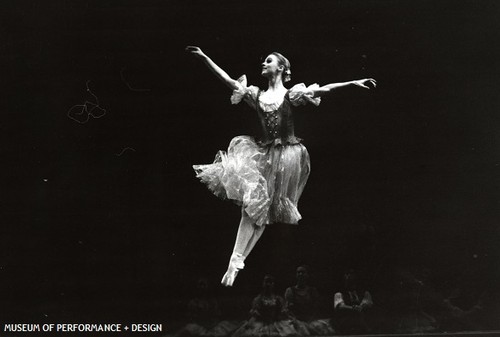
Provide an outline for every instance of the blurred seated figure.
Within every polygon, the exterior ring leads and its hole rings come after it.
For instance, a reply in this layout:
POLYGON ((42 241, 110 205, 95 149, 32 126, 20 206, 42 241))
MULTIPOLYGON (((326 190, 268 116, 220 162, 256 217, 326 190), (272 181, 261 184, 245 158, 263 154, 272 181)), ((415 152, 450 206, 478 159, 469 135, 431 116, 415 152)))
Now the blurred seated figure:
POLYGON ((286 289, 285 296, 285 310, 292 320, 295 327, 300 334, 301 335, 331 335, 335 333, 328 319, 317 319, 316 315, 318 310, 319 296, 317 289, 308 284, 309 278, 309 268, 304 265, 297 267, 296 274, 296 285, 286 289))
POLYGON ((233 337, 274 337, 281 336, 279 337, 297 336, 299 335, 283 310, 284 310, 284 301, 282 297, 277 295, 274 291, 275 280, 273 276, 269 275, 265 275, 262 287, 262 291, 258 296, 254 298, 250 312, 251 318, 242 325, 239 329, 234 332, 233 337))
POLYGON ((225 321, 220 321, 221 312, 217 300, 211 293, 209 283, 206 278, 200 278, 197 282, 195 297, 190 300, 188 304, 187 312, 189 320, 188 324, 179 330, 175 335, 179 337, 198 336, 223 337, 228 336, 235 330, 238 328, 238 324, 233 322, 225 321))
POLYGON ((367 333, 371 330, 368 325, 366 316, 373 306, 373 302, 372 297, 369 291, 358 288, 358 274, 353 270, 349 270, 344 275, 344 290, 335 294, 334 299, 334 318, 336 331, 341 334, 360 334, 367 333))
POLYGON ((434 316, 436 314, 431 310, 435 310, 439 306, 440 298, 430 284, 428 277, 429 271, 425 267, 422 271, 415 273, 407 271, 400 272, 400 286, 396 295, 396 301, 393 307, 398 317, 397 333, 423 333, 436 331, 438 327, 438 322, 434 316))
POLYGON ((444 314, 441 324, 441 329, 446 332, 469 331, 474 331, 482 329, 481 323, 482 317, 485 313, 483 307, 484 300, 486 293, 480 294, 478 290, 473 289, 463 290, 460 286, 456 286, 451 292, 443 301, 444 314))

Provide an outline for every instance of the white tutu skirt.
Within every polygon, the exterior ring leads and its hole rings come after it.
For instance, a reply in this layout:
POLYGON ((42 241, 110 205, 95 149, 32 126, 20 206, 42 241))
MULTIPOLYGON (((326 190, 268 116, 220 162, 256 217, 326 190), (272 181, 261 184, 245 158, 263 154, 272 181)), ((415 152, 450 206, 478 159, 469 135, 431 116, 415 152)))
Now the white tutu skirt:
POLYGON ((260 145, 251 136, 239 136, 232 139, 227 152, 219 151, 216 156, 214 163, 203 165, 193 165, 197 177, 217 196, 223 199, 230 199, 241 205, 250 218, 259 226, 278 222, 282 223, 297 224, 301 217, 297 205, 310 173, 310 159, 306 147, 300 143, 292 144, 281 144, 279 139, 268 145, 260 145))

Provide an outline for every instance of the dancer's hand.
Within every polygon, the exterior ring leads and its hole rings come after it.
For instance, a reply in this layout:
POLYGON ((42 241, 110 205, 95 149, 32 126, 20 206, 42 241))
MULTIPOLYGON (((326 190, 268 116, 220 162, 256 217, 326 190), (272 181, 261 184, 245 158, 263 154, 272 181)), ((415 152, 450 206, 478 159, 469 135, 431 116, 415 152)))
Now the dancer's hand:
POLYGON ((259 310, 255 309, 251 309, 253 310, 250 310, 250 315, 253 317, 259 318, 262 317, 261 312, 260 314, 259 310))
POLYGON ((353 81, 353 82, 355 85, 365 89, 372 89, 376 88, 376 80, 371 78, 367 78, 369 79, 364 79, 353 81))
POLYGON ((206 53, 205 55, 202 50, 198 47, 194 46, 188 46, 184 49, 188 52, 196 56, 197 57, 201 58, 206 57, 206 53))
POLYGON ((355 305, 354 307, 353 305, 353 310, 357 312, 362 312, 362 308, 363 309, 361 306, 355 305))

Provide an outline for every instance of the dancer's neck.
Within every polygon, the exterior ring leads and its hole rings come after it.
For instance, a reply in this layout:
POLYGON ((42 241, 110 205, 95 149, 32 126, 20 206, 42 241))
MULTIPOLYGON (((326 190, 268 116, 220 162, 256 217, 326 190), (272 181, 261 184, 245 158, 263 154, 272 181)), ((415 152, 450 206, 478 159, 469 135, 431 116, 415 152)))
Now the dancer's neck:
POLYGON ((276 92, 286 90, 283 84, 281 77, 270 77, 268 83, 268 87, 267 91, 270 92, 276 92))
POLYGON ((272 291, 268 291, 264 290, 262 293, 263 296, 268 297, 270 298, 274 296, 274 292, 272 291))

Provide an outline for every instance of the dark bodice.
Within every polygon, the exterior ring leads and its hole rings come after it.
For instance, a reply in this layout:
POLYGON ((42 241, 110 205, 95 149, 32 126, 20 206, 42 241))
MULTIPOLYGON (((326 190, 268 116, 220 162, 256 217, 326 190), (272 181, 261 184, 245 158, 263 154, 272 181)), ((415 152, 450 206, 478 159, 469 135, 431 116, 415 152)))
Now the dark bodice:
POLYGON ((261 91, 259 91, 255 105, 255 109, 257 110, 262 132, 260 142, 265 145, 274 144, 296 144, 302 140, 294 136, 294 124, 292 110, 292 105, 290 102, 288 92, 287 92, 281 105, 276 110, 268 111, 264 111, 260 105, 259 102, 261 91))
POLYGON ((262 321, 267 322, 272 322, 277 320, 280 318, 283 307, 283 299, 279 296, 273 296, 269 297, 260 295, 254 299, 252 307, 252 313, 258 313, 257 318, 262 321))
POLYGON ((296 317, 301 320, 307 321, 313 318, 318 304, 318 300, 319 296, 316 288, 307 286, 303 289, 292 287, 288 288, 285 293, 285 297, 287 309, 296 317))
POLYGON ((263 145, 296 144, 302 140, 294 136, 293 107, 310 103, 315 105, 319 105, 321 100, 320 97, 314 97, 314 90, 320 87, 316 84, 307 87, 302 83, 294 85, 291 89, 287 90, 282 102, 261 102, 261 90, 255 86, 247 86, 246 76, 242 75, 236 83, 236 88, 233 92, 231 99, 232 104, 237 104, 243 99, 258 112, 258 116, 260 121, 262 132, 259 143, 263 145))

